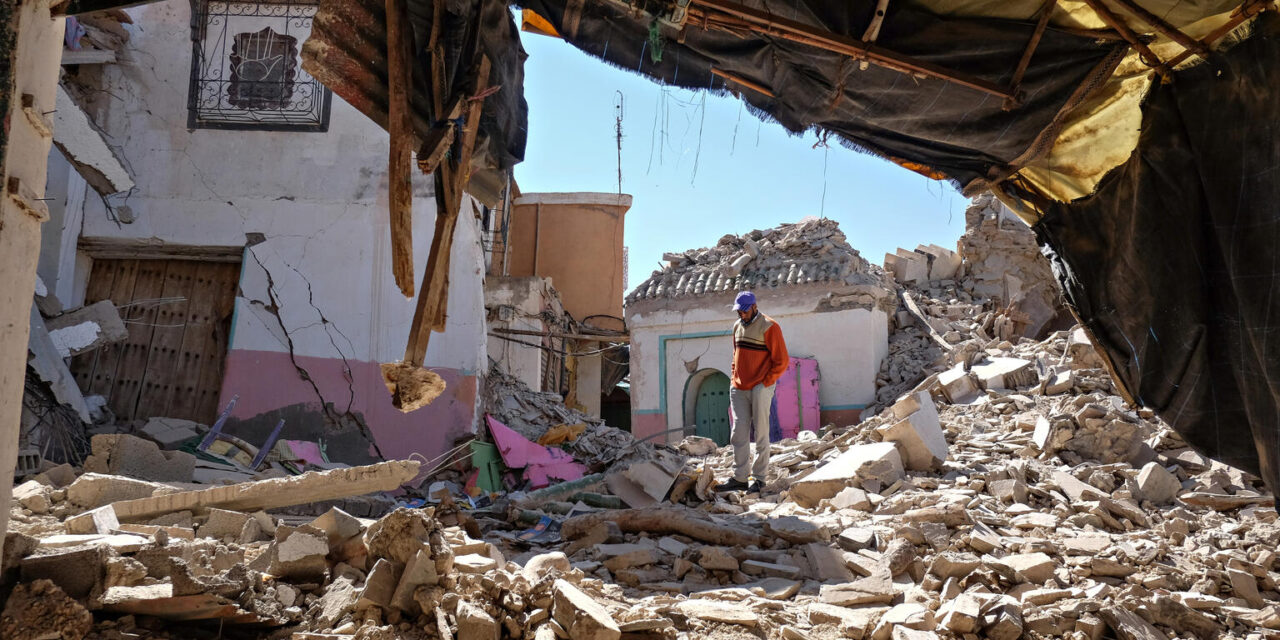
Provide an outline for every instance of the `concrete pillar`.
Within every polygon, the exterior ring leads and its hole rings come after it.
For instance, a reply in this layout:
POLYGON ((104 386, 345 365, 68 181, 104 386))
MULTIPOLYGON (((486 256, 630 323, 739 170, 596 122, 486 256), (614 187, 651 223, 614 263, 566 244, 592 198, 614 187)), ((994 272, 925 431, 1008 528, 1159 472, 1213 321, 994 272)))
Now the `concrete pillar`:
POLYGON ((0 55, 8 58, 12 78, 0 78, 0 91, 13 90, 8 96, 0 95, 0 104, 7 104, 8 138, 1 140, 3 181, 0 185, 0 277, 0 532, 7 530, 13 475, 16 462, 30 317, 41 238, 40 225, 48 216, 43 199, 52 134, 50 114, 54 109, 65 22, 64 18, 50 15, 50 0, 24 0, 17 3, 0 1, 0 12, 12 12, 0 21, 0 55), (13 42, 13 50, 2 49, 7 42, 13 42))

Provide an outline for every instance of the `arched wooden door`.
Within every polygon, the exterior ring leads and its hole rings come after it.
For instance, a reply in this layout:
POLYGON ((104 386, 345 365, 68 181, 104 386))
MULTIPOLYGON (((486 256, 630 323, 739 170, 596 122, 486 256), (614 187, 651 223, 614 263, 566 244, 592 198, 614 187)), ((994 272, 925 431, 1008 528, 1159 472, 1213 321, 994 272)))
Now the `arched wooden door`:
POLYGON ((730 437, 730 399, 729 395, 730 379, 722 373, 716 372, 709 375, 701 381, 696 398, 695 413, 696 434, 712 439, 720 446, 728 445, 730 437))

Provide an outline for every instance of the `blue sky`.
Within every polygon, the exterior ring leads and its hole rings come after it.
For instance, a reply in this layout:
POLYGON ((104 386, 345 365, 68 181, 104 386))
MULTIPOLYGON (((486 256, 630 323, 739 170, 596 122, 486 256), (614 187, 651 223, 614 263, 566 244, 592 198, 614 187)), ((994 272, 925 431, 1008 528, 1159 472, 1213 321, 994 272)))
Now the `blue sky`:
POLYGON ((628 290, 646 279, 658 265, 664 252, 711 246, 727 233, 739 234, 818 214, 837 220, 852 246, 877 265, 887 251, 932 243, 952 249, 963 230, 966 201, 950 184, 933 181, 879 159, 844 148, 833 140, 829 149, 819 146, 814 135, 793 136, 777 124, 760 122, 733 98, 660 86, 646 78, 599 61, 552 37, 521 33, 528 56, 525 68, 525 93, 529 106, 528 144, 524 161, 515 168, 516 177, 522 192, 618 191, 617 104, 622 95, 622 192, 633 195, 633 206, 626 216, 625 243, 629 248, 628 290))

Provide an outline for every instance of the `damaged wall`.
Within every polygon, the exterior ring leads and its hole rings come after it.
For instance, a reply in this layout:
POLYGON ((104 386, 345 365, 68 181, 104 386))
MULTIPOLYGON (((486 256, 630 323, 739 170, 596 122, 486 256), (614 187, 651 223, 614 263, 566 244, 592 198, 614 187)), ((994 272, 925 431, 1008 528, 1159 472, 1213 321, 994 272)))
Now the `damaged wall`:
MULTIPOLYGON (((227 431, 259 443, 280 417, 287 419, 282 438, 324 440, 333 458, 356 463, 378 453, 399 458, 417 452, 432 457, 447 448, 456 437, 473 429, 476 417, 477 375, 486 361, 482 289, 483 257, 473 201, 465 200, 453 246, 448 331, 433 338, 425 362, 448 382, 447 392, 430 406, 406 415, 393 408, 377 363, 402 359, 414 307, 393 285, 386 215, 386 132, 335 96, 327 132, 187 129, 187 100, 191 69, 191 8, 187 3, 162 3, 132 9, 131 43, 119 53, 121 63, 83 71, 76 80, 90 87, 84 106, 134 176, 138 186, 129 194, 105 199, 91 193, 85 203, 82 242, 118 251, 135 249, 139 257, 200 247, 243 248, 242 268, 219 406, 239 396, 227 431)), ((418 283, 426 265, 435 213, 430 176, 414 175, 414 249, 418 283)))
MULTIPOLYGON (((632 338, 631 361, 632 433, 639 439, 667 430, 689 427, 685 418, 686 391, 690 379, 713 367, 728 376, 732 359, 733 293, 680 300, 647 300, 628 304, 627 321, 632 338)), ((761 311, 779 322, 791 357, 816 357, 819 362, 821 423, 855 424, 863 408, 875 401, 876 377, 882 359, 887 355, 888 315, 882 308, 856 306, 840 309, 823 308, 828 288, 813 286, 795 290, 757 292, 761 311)), ((687 434, 669 433, 666 439, 675 442, 687 434)))

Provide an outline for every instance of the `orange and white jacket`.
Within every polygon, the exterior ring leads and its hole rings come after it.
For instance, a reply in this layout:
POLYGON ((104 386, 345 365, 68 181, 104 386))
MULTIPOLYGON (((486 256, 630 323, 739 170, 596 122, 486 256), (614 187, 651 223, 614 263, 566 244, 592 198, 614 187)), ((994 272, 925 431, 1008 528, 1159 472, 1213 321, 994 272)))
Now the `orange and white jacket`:
POLYGON ((762 313, 757 312, 755 319, 748 325, 744 324, 740 318, 734 325, 733 337, 733 353, 731 382, 735 389, 751 389, 758 385, 772 386, 786 371, 789 364, 789 357, 780 327, 775 321, 762 313))

